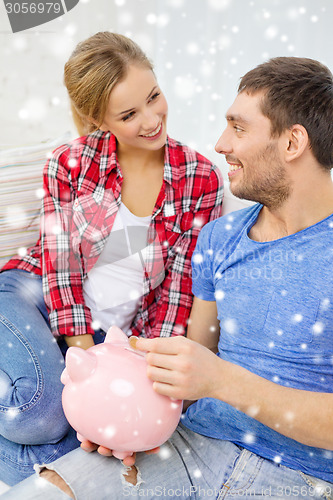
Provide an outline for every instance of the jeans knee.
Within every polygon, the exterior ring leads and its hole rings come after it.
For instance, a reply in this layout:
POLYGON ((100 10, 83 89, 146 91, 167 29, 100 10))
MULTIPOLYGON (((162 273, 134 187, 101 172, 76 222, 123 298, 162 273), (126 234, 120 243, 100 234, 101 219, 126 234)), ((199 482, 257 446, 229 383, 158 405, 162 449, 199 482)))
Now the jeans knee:
POLYGON ((38 414, 37 411, 32 419, 30 415, 13 408, 1 416, 0 434, 9 441, 24 445, 30 445, 53 444, 59 442, 68 433, 70 426, 64 415, 60 413, 56 414, 48 413, 38 414))
POLYGON ((22 377, 14 382, 10 378, 4 371, 0 370, 0 434, 7 439, 22 444, 36 444, 57 442, 65 436, 69 429, 69 425, 63 412, 61 401, 61 392, 54 388, 46 394, 46 390, 41 388, 41 384, 36 384, 36 380, 30 380, 22 377))

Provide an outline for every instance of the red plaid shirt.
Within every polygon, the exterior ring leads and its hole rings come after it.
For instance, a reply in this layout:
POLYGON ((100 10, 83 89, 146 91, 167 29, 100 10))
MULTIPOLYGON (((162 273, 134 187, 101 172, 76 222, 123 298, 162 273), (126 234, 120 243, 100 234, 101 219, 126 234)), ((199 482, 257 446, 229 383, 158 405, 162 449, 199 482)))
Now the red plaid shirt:
MULTIPOLYGON (((110 234, 121 200, 122 173, 117 160, 115 136, 100 130, 56 149, 44 170, 44 195, 40 237, 36 245, 29 249, 25 257, 13 257, 2 270, 16 268, 43 275, 43 291, 52 331, 55 336, 64 335, 93 334, 91 311, 85 304, 83 294, 83 281, 96 262, 110 234)), ((219 170, 202 155, 168 137, 165 150, 164 181, 154 208, 148 234, 149 253, 145 260, 144 281, 144 293, 139 310, 131 325, 131 334, 149 337, 168 336, 184 334, 193 299, 191 291, 191 258, 200 228, 209 221, 221 216, 223 183, 219 170)))

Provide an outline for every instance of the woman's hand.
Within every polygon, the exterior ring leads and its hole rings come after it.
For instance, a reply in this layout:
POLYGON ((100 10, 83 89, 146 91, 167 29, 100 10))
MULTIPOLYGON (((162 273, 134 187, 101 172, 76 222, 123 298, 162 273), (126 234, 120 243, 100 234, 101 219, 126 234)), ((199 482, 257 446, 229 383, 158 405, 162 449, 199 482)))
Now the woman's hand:
POLYGON ((146 359, 148 364, 147 373, 148 377, 153 381, 154 390, 159 393, 177 399, 196 400, 205 397, 214 397, 216 375, 220 372, 222 360, 207 348, 189 339, 181 337, 146 339, 139 337, 130 337, 130 344, 132 348, 147 352, 146 359))
MULTIPOLYGON (((112 450, 103 446, 100 446, 87 440, 85 440, 81 443, 81 447, 84 451, 89 452, 98 451, 98 453, 104 456, 109 457, 113 456, 112 450)), ((125 457, 122 461, 126 466, 133 466, 135 463, 136 457, 136 453, 133 453, 133 455, 125 457)), ((145 453, 149 454, 153 454, 158 452, 160 448, 158 447, 151 450, 147 450, 145 453)))
POLYGON ((93 335, 89 334, 82 334, 84 335, 68 336, 64 335, 64 338, 68 347, 79 347, 86 350, 90 347, 94 346, 95 344, 94 345, 93 335))

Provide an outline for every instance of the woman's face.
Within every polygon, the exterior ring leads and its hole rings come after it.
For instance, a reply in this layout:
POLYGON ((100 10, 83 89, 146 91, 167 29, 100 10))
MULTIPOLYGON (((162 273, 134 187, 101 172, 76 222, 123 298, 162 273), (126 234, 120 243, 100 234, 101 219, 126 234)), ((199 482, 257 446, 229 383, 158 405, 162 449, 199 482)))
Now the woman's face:
POLYGON ((129 69, 125 79, 118 83, 111 92, 109 102, 103 122, 100 128, 105 131, 111 131, 117 139, 119 147, 123 150, 129 149, 142 149, 156 151, 160 149, 165 145, 167 132, 166 131, 166 125, 168 108, 166 100, 158 85, 153 72, 149 69, 143 68, 138 66, 132 65, 129 69))

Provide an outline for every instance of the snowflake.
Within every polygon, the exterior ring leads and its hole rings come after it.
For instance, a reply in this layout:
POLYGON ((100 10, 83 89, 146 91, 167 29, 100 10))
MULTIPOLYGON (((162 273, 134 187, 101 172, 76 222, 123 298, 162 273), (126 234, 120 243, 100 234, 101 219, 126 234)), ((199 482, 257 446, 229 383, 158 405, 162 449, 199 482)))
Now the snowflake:
POLYGON ((266 39, 271 40, 275 38, 277 36, 278 32, 278 28, 275 26, 269 26, 265 31, 264 35, 266 39))
POLYGON ((201 228, 203 226, 204 222, 204 220, 202 218, 198 217, 194 217, 193 222, 193 226, 197 228, 201 228))
POLYGON ((196 478, 200 478, 202 476, 202 472, 199 470, 201 469, 197 469, 193 472, 193 476, 196 478))
POLYGON ((225 292, 222 290, 216 290, 214 294, 215 298, 217 301, 222 300, 223 300, 225 296, 225 292))
POLYGON ((110 383, 109 388, 112 392, 118 396, 123 397, 128 397, 134 393, 135 392, 135 388, 133 384, 128 381, 124 379, 118 378, 119 379, 115 379, 110 383))
POLYGON ((249 444, 251 444, 255 442, 256 440, 256 436, 252 433, 246 433, 243 438, 243 442, 249 444))
POLYGON ((23 247, 20 247, 18 250, 18 254, 22 257, 26 256, 27 254, 27 248, 23 247))
POLYGON ((189 99, 195 95, 195 84, 192 78, 185 76, 178 76, 175 80, 174 86, 174 90, 177 97, 185 99, 189 99))
POLYGON ((247 408, 246 413, 249 416, 253 418, 259 413, 260 409, 260 407, 258 406, 251 406, 247 408))
POLYGON ((199 47, 197 43, 195 42, 191 42, 187 44, 186 49, 186 50, 189 54, 194 55, 198 53, 199 51, 199 47))
POLYGON ((230 37, 226 35, 222 35, 218 40, 218 48, 219 50, 223 50, 227 48, 231 45, 231 39, 230 37))
POLYGON ((170 449, 166 446, 161 446, 160 451, 158 453, 159 457, 163 460, 164 460, 168 459, 171 455, 171 453, 170 449))
POLYGON ((324 312, 325 311, 329 308, 330 304, 330 299, 328 298, 326 298, 321 301, 321 308, 324 312))
POLYGON ((6 414, 5 414, 8 419, 13 419, 18 416, 20 412, 16 408, 12 408, 8 410, 6 414))
POLYGON ((235 319, 229 318, 223 322, 223 326, 226 331, 230 334, 232 335, 236 333, 237 333, 238 329, 237 321, 235 319))
POLYGON ((38 188, 35 192, 36 198, 38 199, 42 199, 44 197, 45 193, 44 189, 42 188, 38 188))
POLYGON ((298 8, 289 8, 287 12, 287 17, 291 20, 297 20, 299 16, 300 11, 296 9, 298 8))
POLYGON ((293 412, 289 411, 288 410, 285 414, 285 420, 288 422, 293 422, 295 418, 295 414, 293 412))
POLYGON ((107 438, 112 438, 117 432, 117 431, 116 427, 110 425, 103 429, 99 429, 97 430, 107 438))
POLYGON ((299 313, 295 314, 292 318, 293 322, 299 323, 303 320, 303 316, 300 314, 299 313))
POLYGON ((208 0, 209 6, 214 10, 224 10, 230 6, 231 0, 208 0))
POLYGON ((199 264, 203 262, 203 258, 202 254, 198 253, 195 253, 193 256, 193 261, 195 264, 199 264))

